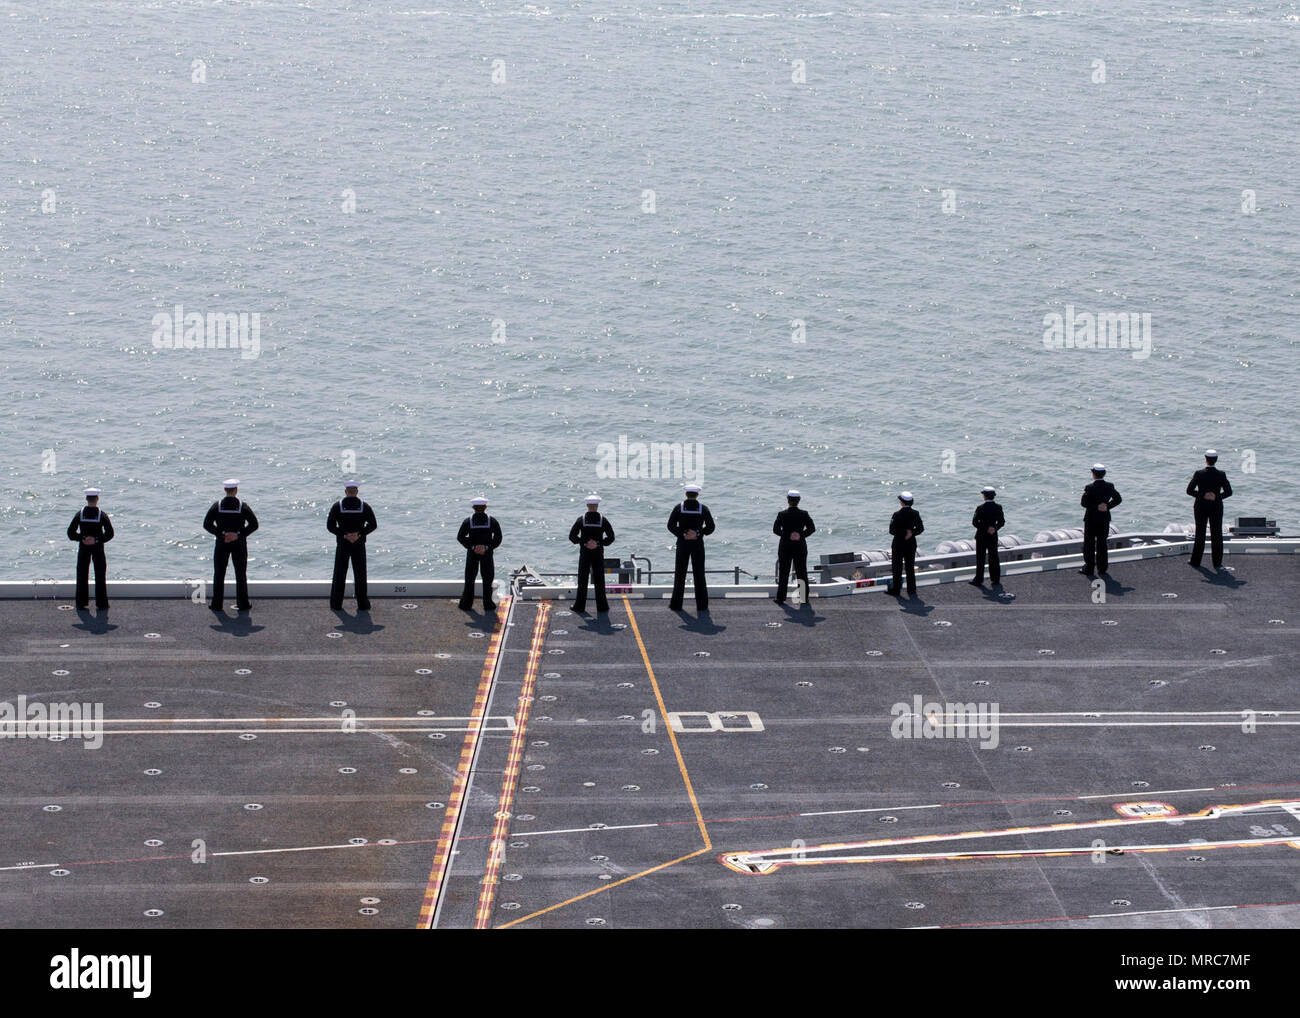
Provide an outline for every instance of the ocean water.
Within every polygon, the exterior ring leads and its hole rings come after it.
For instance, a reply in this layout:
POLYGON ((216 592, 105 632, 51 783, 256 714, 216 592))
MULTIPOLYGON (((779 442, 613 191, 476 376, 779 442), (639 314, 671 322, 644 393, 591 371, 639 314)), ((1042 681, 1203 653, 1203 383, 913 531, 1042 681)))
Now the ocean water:
POLYGON ((775 551, 770 522, 794 485, 819 526, 811 553, 884 547, 896 492, 910 487, 928 527, 922 546, 964 536, 982 484, 996 484, 1013 534, 1078 524, 1089 464, 1102 459, 1124 498, 1114 522, 1127 530, 1191 519, 1184 487, 1205 445, 1216 446, 1238 492, 1227 514, 1270 515, 1292 533, 1300 526, 1300 454, 1296 441, 1300 11, 1295 3, 775 3, 129 2, 0 0, 0 578, 70 577, 75 557, 64 533, 85 484, 98 484, 117 527, 109 575, 137 579, 206 575, 212 546, 200 520, 231 474, 263 524, 251 544, 253 578, 327 576, 333 548, 323 520, 346 475, 360 478, 381 525, 369 544, 371 576, 456 576, 462 555, 452 539, 470 496, 486 494, 507 535, 499 564, 573 569, 567 529, 594 487, 619 535, 613 551, 671 563, 665 522, 685 480, 699 479, 718 522, 709 564, 769 574, 775 551), (1150 320, 1148 350, 1048 348, 1044 321, 1066 311, 1150 320), (184 312, 258 315, 258 349, 167 348, 159 329, 179 304, 184 312), (649 478, 607 456, 620 442, 680 444, 693 455, 649 478))

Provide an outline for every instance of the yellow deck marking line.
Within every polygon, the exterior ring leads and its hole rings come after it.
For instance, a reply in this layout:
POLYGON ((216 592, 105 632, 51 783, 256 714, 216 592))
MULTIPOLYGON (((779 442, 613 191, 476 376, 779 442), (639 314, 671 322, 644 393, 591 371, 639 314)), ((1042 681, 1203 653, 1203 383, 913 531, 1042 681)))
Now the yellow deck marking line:
POLYGON ((489 843, 488 857, 475 916, 475 929, 488 929, 499 883, 499 875, 505 852, 507 830, 512 816, 513 803, 523 755, 523 744, 545 637, 545 629, 552 603, 545 601, 539 606, 514 722, 515 726, 502 779, 502 785, 493 829, 489 843))
POLYGON ((646 670, 654 692, 660 715, 671 742, 685 787, 694 812, 700 833, 705 843, 703 848, 619 880, 583 893, 556 904, 503 924, 497 928, 502 929, 512 927, 553 911, 693 858, 712 850, 713 845, 671 724, 667 720, 667 709, 634 615, 627 596, 623 596, 622 600, 646 670))
MULTIPOLYGON (((1242 843, 1231 841, 1207 844, 1186 843, 1172 846, 1111 846, 1083 849, 1028 849, 1020 848, 982 852, 969 850, 944 853, 905 852, 886 855, 809 858, 812 854, 857 849, 929 845, 944 842, 1006 837, 1016 835, 1088 830, 1143 824, 1204 821, 1236 816, 1270 806, 1287 807, 1293 800, 1266 800, 1252 803, 1211 806, 1194 813, 1078 822, 1011 828, 987 831, 976 831, 807 846, 802 848, 728 853, 719 859, 728 869, 747 874, 758 872, 769 873, 780 867, 884 861, 916 861, 926 859, 953 859, 987 857, 1015 857, 1102 851, 1121 848, 1131 852, 1235 846, 1242 843)), ((1251 839, 1243 844, 1292 843, 1300 845, 1300 840, 1293 835, 1277 839, 1251 839)))
POLYGON ((635 874, 596 888, 497 927, 499 929, 509 928, 598 894, 670 867, 708 852, 711 848, 702 848, 678 858, 655 866, 635 874))
POLYGON ((672 725, 667 722, 667 709, 634 615, 627 597, 623 596, 623 601, 645 667, 653 688, 661 716, 664 720, 666 730, 671 742, 683 781, 695 815, 701 836, 705 843, 703 851, 712 849, 712 842, 706 825, 672 725))
POLYGON ((505 597, 499 604, 493 631, 481 673, 471 714, 472 721, 466 734, 452 791, 449 797, 443 825, 418 919, 417 928, 432 929, 439 899, 449 866, 452 846, 459 826, 463 801, 482 732, 481 720, 486 716, 490 693, 495 677, 508 618, 513 607, 514 597, 505 597))

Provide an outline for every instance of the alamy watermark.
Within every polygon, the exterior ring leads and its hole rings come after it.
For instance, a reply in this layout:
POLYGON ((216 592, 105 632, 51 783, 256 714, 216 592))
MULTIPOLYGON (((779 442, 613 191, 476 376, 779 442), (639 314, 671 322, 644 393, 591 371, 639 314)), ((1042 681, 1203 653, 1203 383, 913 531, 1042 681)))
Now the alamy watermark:
POLYGON ((67 955, 57 954, 50 959, 51 972, 49 982, 51 988, 57 990, 63 989, 82 990, 90 989, 113 990, 128 990, 137 999, 149 998, 151 991, 152 955, 114 955, 82 954, 78 948, 72 948, 67 955))
POLYGON ((704 450, 702 443, 662 442, 629 442, 626 435, 619 435, 617 443, 599 443, 596 448, 596 476, 602 479, 647 479, 672 478, 702 483, 704 450))
POLYGON ((29 701, 25 695, 19 695, 16 703, 0 700, 0 738, 15 739, 45 739, 60 741, 71 738, 79 738, 85 741, 84 749, 99 749, 103 742, 103 703, 46 703, 39 701, 29 701))
POLYGON ((260 312, 185 312, 183 306, 178 304, 170 311, 158 312, 152 318, 152 344, 155 349, 238 349, 242 360, 256 359, 261 353, 260 312))
POLYGON ((1076 312, 1074 305, 1067 303, 1064 316, 1053 311, 1043 316, 1043 344, 1048 349, 1129 349, 1133 359, 1143 360, 1149 357, 1152 349, 1151 312, 1111 312, 1096 314, 1089 312, 1076 312))
POLYGON ((979 739, 981 748, 992 749, 998 747, 1000 705, 996 703, 947 703, 927 702, 917 693, 911 703, 901 702, 894 704, 890 712, 894 719, 890 726, 891 736, 896 739, 979 739))

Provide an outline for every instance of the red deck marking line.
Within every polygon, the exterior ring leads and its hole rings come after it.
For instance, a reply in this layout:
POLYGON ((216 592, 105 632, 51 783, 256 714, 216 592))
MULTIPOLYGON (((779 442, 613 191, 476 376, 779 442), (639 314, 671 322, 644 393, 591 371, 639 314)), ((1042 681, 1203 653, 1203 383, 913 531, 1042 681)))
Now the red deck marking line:
POLYGON ((462 804, 481 737, 482 721, 485 716, 506 628, 504 624, 513 601, 512 597, 504 597, 499 604, 493 632, 482 669, 452 791, 449 797, 442 827, 417 925, 421 929, 432 929, 437 905, 449 866, 451 850, 460 822, 462 804))
POLYGON ((488 853, 488 858, 476 911, 474 929, 489 929, 499 881, 499 875, 505 852, 506 838, 524 750, 524 739, 545 637, 545 629, 551 605, 548 600, 539 606, 515 717, 515 726, 502 779, 502 786, 488 853))

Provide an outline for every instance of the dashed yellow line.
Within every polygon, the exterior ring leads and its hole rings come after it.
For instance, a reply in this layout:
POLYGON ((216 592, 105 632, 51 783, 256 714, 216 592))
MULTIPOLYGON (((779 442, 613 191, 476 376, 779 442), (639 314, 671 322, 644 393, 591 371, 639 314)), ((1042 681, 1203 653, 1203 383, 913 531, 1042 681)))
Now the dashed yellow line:
POLYGON ((545 637, 546 625, 550 610, 550 602, 542 602, 537 614, 525 672, 514 721, 515 727, 502 780, 502 786, 494 826, 489 843, 488 858, 476 911, 475 929, 489 928, 505 849, 505 842, 523 755, 524 739, 545 637))
POLYGON ((503 597, 499 604, 493 631, 481 673, 452 791, 449 797, 439 840, 418 921, 418 929, 431 929, 449 864, 451 851, 473 762, 484 726, 490 691, 505 631, 505 621, 509 613, 512 597, 503 597))
POLYGON ((512 927, 598 894, 668 868, 711 851, 713 846, 701 809, 672 726, 669 722, 666 706, 643 640, 628 599, 625 595, 622 600, 648 676, 651 683, 662 720, 669 736, 690 803, 694 812, 700 834, 704 841, 704 846, 690 853, 660 864, 619 880, 583 893, 501 925, 501 929, 512 927))

